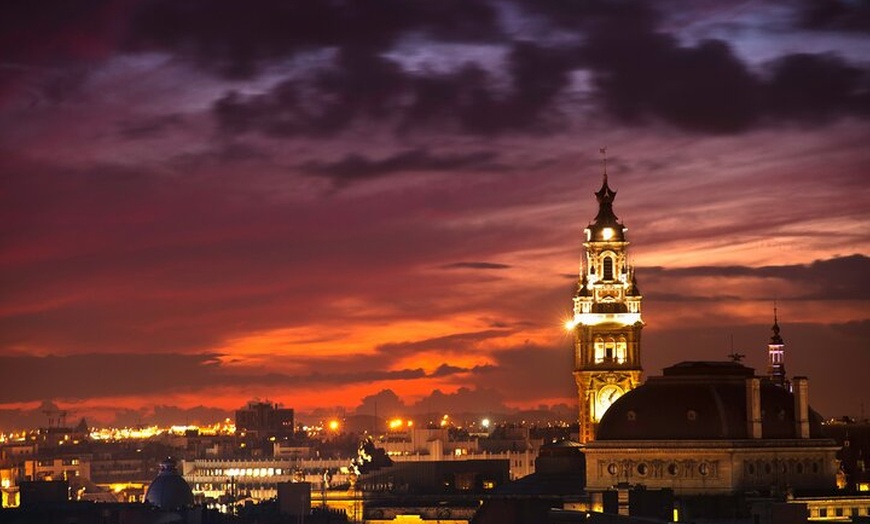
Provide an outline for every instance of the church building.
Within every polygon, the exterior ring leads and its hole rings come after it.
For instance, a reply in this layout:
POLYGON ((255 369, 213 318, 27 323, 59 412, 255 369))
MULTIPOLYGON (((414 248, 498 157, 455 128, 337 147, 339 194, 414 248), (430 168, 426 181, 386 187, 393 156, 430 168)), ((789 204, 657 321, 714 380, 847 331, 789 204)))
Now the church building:
POLYGON ((574 341, 574 374, 579 396, 579 436, 586 458, 586 487, 589 492, 603 492, 620 485, 673 490, 674 495, 723 495, 748 492, 781 493, 794 489, 834 489, 838 464, 836 443, 822 434, 821 417, 809 407, 807 378, 795 376, 790 383, 785 377, 784 346, 775 309, 766 376, 756 375, 754 370, 741 364, 736 354, 733 362, 684 362, 665 368, 663 374, 642 382, 641 351, 641 296, 628 255, 627 229, 612 210, 616 192, 609 187, 605 163, 602 187, 595 193, 599 212, 585 230, 585 253, 573 305, 573 317, 567 327, 572 330, 574 341))

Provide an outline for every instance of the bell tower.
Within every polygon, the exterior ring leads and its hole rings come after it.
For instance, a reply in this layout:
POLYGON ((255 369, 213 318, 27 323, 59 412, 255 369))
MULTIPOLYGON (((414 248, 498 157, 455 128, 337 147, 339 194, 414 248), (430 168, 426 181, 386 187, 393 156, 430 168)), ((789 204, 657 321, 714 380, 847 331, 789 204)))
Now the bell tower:
POLYGON ((777 308, 775 304, 774 309, 774 322, 771 328, 772 334, 768 347, 768 367, 767 371, 769 379, 774 383, 785 388, 790 389, 790 385, 786 379, 786 375, 784 359, 784 353, 785 345, 780 333, 780 329, 778 322, 777 308))
POLYGON ((640 343, 643 324, 641 317, 641 294, 627 256, 628 242, 625 235, 627 230, 612 210, 616 192, 609 187, 605 161, 605 167, 601 189, 595 195, 599 206, 597 215, 585 230, 585 256, 580 269, 580 276, 573 302, 573 319, 566 323, 574 338, 574 374, 579 396, 580 441, 584 443, 594 440, 598 423, 611 404, 624 394, 638 386, 641 380, 640 343))

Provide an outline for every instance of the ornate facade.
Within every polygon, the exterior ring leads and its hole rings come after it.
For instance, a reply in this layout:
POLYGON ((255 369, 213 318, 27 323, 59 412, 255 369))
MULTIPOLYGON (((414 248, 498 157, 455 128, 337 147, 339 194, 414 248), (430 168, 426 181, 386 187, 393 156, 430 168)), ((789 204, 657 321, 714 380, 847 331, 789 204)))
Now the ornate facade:
POLYGON ((790 490, 835 489, 838 466, 836 442, 824 436, 820 416, 809 407, 807 378, 793 378, 793 393, 755 374, 753 370, 735 362, 684 362, 665 369, 662 376, 650 377, 643 385, 624 397, 608 411, 601 423, 596 441, 586 445, 587 471, 587 490, 604 492, 621 483, 653 489, 672 488, 677 495, 729 494, 754 491, 770 494, 783 494, 790 490))
POLYGON ((595 194, 599 207, 598 214, 585 230, 585 258, 580 270, 580 277, 573 303, 573 317, 568 326, 574 334, 574 376, 578 389, 579 401, 580 441, 584 443, 594 440, 597 425, 611 404, 620 397, 640 384, 642 373, 640 358, 640 341, 643 324, 641 317, 641 297, 627 253, 626 228, 614 213, 612 205, 617 193, 609 187, 605 170, 602 188, 595 194))

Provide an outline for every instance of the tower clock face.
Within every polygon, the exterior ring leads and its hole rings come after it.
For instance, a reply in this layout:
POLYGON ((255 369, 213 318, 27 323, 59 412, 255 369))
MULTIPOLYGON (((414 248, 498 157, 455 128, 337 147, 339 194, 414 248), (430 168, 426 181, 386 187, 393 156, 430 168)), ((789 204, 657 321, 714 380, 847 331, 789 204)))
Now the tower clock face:
POLYGON ((607 409, 619 398, 624 394, 623 390, 617 386, 613 385, 606 385, 601 388, 596 395, 595 408, 595 417, 596 421, 600 421, 607 409))

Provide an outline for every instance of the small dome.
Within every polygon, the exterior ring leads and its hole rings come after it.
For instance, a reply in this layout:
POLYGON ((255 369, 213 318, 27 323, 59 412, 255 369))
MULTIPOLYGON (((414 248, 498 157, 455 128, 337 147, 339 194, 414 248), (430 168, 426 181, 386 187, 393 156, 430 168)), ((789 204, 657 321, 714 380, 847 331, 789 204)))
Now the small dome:
POLYGON ((593 222, 589 224, 588 229, 590 233, 590 240, 595 241, 604 241, 625 242, 625 229, 614 212, 612 206, 614 200, 616 196, 616 192, 609 188, 605 173, 603 184, 600 190, 594 194, 599 204, 599 211, 593 222))
MULTIPOLYGON (((746 396, 746 379, 754 376, 754 370, 736 362, 683 362, 664 370, 663 376, 649 378, 646 383, 623 396, 607 410, 598 427, 597 440, 659 440, 664 439, 683 440, 748 439, 746 396)), ((762 439, 798 439, 795 426, 794 395, 787 390, 763 378, 761 384, 762 439)), ((821 416, 810 410, 810 438, 822 438, 821 416)))
POLYGON ((193 496, 191 488, 178 471, 176 461, 168 457, 160 463, 158 475, 148 488, 145 497, 146 502, 150 503, 162 509, 176 509, 193 504, 193 496))

